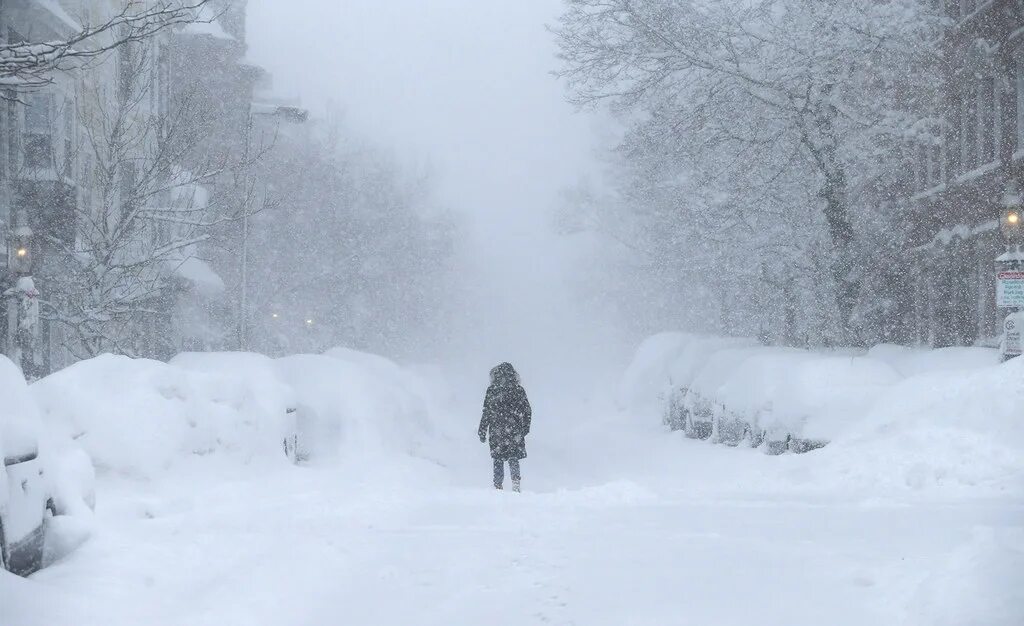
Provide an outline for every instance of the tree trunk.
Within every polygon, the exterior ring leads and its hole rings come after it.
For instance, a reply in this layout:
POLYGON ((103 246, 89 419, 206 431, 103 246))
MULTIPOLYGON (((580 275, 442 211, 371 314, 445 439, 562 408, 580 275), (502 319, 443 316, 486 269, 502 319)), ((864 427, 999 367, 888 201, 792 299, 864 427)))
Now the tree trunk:
POLYGON ((853 253, 854 231, 849 212, 848 183, 845 167, 838 154, 839 140, 833 123, 839 116, 835 106, 826 101, 832 90, 829 86, 822 91, 825 101, 815 118, 815 126, 821 141, 817 145, 805 136, 805 141, 812 152, 824 178, 824 182, 819 193, 825 204, 823 210, 832 247, 832 257, 830 261, 830 274, 836 290, 835 297, 840 326, 838 339, 844 343, 850 343, 854 338, 852 319, 860 289, 860 282, 855 270, 853 253))

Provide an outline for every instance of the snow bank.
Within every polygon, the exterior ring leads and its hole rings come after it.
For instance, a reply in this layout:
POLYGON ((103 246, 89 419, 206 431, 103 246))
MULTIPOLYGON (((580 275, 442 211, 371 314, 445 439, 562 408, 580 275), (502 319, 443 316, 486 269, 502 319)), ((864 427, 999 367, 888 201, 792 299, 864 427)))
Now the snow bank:
POLYGON ((636 410, 640 410, 661 404, 665 390, 674 386, 688 384, 705 365, 708 358, 721 349, 753 345, 750 340, 701 336, 683 333, 669 332, 653 336, 644 341, 638 349, 620 384, 618 394, 620 407, 636 410))
POLYGON ((316 458, 379 456, 393 454, 419 454, 421 446, 430 435, 430 421, 426 401, 410 381, 411 375, 386 359, 349 351, 335 350, 323 355, 301 355, 279 359, 279 375, 295 389, 299 400, 300 440, 306 442, 306 453, 316 458))
POLYGON ((32 394, 47 422, 70 438, 76 438, 100 470, 141 478, 155 477, 183 461, 203 457, 229 458, 238 463, 288 462, 287 442, 297 440, 300 456, 324 458, 393 453, 420 454, 433 432, 428 382, 382 357, 339 348, 322 355, 302 355, 276 359, 249 353, 185 353, 167 363, 107 355, 81 362, 33 384, 32 394))
POLYGON ((177 366, 155 361, 106 355, 75 364, 32 385, 33 395, 48 423, 77 439, 99 469, 139 477, 153 476, 165 470, 182 457, 220 453, 236 454, 248 458, 259 456, 269 457, 280 448, 286 428, 286 390, 280 386, 259 386, 259 381, 245 378, 255 370, 236 359, 218 372, 177 366), (231 370, 241 367, 241 373, 231 370))
POLYGON ((808 451, 829 444, 813 461, 786 464, 794 476, 814 472, 816 485, 857 483, 866 488, 885 486, 900 489, 1024 489, 1024 360, 1018 359, 1000 365, 995 350, 976 348, 920 350, 881 345, 866 351, 815 351, 759 346, 752 342, 675 334, 669 342, 661 335, 652 342, 661 350, 642 345, 625 379, 626 396, 634 398, 633 411, 642 411, 658 388, 664 423, 690 437, 735 445, 746 443, 772 453, 808 451))
POLYGON ((970 370, 935 371, 909 377, 880 392, 862 418, 829 447, 829 453, 821 460, 845 483, 856 481, 862 486, 885 486, 923 491, 939 489, 978 492, 1024 491, 1024 358, 970 370))
POLYGON ((28 387, 20 371, 7 357, 0 355, 0 421, 0 451, 13 456, 21 455, 36 449, 38 442, 42 435, 37 408, 29 392, 28 387))

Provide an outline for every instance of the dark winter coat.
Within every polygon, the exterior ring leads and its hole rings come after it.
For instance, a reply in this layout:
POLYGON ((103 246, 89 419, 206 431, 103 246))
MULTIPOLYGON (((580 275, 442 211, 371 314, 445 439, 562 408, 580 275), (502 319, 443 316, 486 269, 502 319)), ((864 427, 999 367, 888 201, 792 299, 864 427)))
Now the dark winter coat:
POLYGON ((504 461, 526 459, 525 437, 530 431, 532 410, 525 391, 514 374, 512 376, 492 378, 492 383, 486 393, 481 421, 478 433, 482 441, 488 434, 492 459, 504 461))

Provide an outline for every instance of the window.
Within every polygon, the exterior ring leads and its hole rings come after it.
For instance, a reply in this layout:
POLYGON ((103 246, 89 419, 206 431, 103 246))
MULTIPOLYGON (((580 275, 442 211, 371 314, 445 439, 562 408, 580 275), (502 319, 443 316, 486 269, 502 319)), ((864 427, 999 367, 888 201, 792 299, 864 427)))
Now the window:
POLYGON ((994 76, 990 74, 974 78, 960 98, 957 120, 960 132, 959 145, 961 164, 960 171, 964 173, 969 172, 980 166, 989 164, 997 160, 999 156, 1000 129, 999 125, 998 84, 994 76))
POLYGON ((915 186, 918 191, 922 191, 929 188, 928 179, 928 148, 926 144, 921 144, 917 147, 915 159, 915 186))
POLYGON ((971 171, 977 166, 977 137, 976 98, 977 92, 974 86, 970 86, 962 95, 959 105, 958 120, 958 125, 960 129, 960 172, 965 173, 971 171))
POLYGON ((17 160, 20 150, 19 144, 20 130, 18 104, 16 100, 16 93, 9 91, 7 93, 6 110, 7 126, 6 128, 7 160, 10 176, 15 177, 17 165, 17 160))
POLYGON ((937 187, 944 182, 942 163, 942 148, 941 144, 934 144, 927 147, 928 156, 927 167, 928 188, 937 187))
POLYGON ((977 136, 978 142, 977 149, 979 165, 987 164, 995 161, 998 154, 998 128, 996 123, 997 115, 997 88, 994 76, 984 76, 977 82, 977 136))
POLYGON ((930 140, 918 145, 915 151, 915 160, 914 177, 917 190, 924 191, 932 189, 944 183, 945 179, 945 151, 942 141, 930 140))
POLYGON ((24 118, 25 127, 24 142, 24 163, 27 168, 45 168, 53 165, 53 143, 51 122, 53 114, 53 100, 51 94, 29 94, 25 97, 24 118))
POLYGON ((1017 132, 1017 151, 1024 151, 1024 49, 1019 50, 1015 65, 1015 79, 1017 132))

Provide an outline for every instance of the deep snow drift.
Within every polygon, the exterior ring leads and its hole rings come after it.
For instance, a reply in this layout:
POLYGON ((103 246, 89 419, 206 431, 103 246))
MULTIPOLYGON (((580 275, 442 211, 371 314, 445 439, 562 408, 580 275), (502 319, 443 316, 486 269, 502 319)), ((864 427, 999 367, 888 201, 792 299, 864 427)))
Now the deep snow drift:
MULTIPOLYGON (((234 624, 688 624, 801 626, 810 624, 935 626, 1017 626, 1024 611, 1018 573, 1024 569, 1024 497, 1020 477, 1020 430, 1009 414, 1019 406, 1024 363, 993 364, 987 353, 917 352, 883 347, 865 354, 781 355, 786 363, 820 359, 868 359, 865 368, 844 366, 843 372, 869 372, 874 386, 836 426, 829 446, 809 453, 768 456, 753 448, 708 445, 662 427, 659 396, 671 373, 697 378, 722 341, 704 338, 701 356, 686 363, 691 336, 648 341, 619 387, 620 408, 614 409, 609 384, 531 396, 537 412, 524 467, 524 495, 490 490, 488 450, 474 437, 487 373, 449 393, 436 372, 413 371, 375 356, 341 350, 276 360, 249 354, 183 355, 166 364, 105 358, 74 367, 31 387, 49 425, 75 435, 97 465, 98 501, 93 539, 28 581, 0 574, 0 625, 234 624), (286 457, 280 441, 291 432, 305 434, 310 461, 297 467, 286 457)), ((843 408, 818 391, 801 405, 843 408)), ((758 351, 748 343, 729 340, 726 348, 758 351)), ((524 370, 526 391, 541 389, 524 370)))
POLYGON ((818 351, 764 347, 747 340, 669 333, 650 338, 640 347, 619 388, 619 403, 641 413, 664 412, 681 389, 714 405, 713 410, 757 424, 766 429, 829 441, 827 447, 807 456, 785 456, 768 465, 773 470, 756 478, 768 490, 797 480, 820 490, 853 489, 878 496, 910 490, 971 495, 1024 495, 1024 360, 1016 359, 1000 365, 996 351, 980 348, 916 350, 894 346, 879 346, 867 351, 842 350, 818 351))

